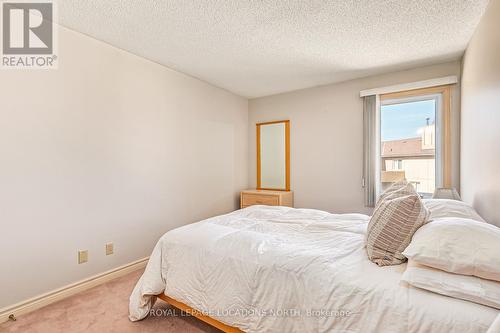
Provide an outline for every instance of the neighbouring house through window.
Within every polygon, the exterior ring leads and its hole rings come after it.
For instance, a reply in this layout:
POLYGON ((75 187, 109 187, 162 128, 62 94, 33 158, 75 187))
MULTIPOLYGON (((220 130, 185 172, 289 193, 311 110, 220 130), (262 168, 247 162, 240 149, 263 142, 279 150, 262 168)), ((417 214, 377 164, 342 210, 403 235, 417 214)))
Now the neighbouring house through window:
POLYGON ((405 178, 413 184, 419 194, 423 197, 431 197, 436 187, 441 187, 443 182, 442 163, 442 143, 440 137, 442 122, 442 94, 424 94, 413 96, 391 96, 381 99, 380 112, 380 168, 380 182, 377 187, 379 193, 398 180, 405 178))

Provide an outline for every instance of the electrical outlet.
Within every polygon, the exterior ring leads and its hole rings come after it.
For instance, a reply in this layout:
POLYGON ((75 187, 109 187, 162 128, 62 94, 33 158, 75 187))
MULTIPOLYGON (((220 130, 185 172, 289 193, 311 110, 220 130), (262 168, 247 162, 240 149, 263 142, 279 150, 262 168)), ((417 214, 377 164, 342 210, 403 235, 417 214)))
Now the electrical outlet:
POLYGON ((81 250, 79 251, 78 252, 78 264, 80 264, 84 263, 88 261, 88 250, 81 250))
POLYGON ((114 253, 114 248, 113 243, 107 243, 106 246, 106 255, 110 255, 114 253))

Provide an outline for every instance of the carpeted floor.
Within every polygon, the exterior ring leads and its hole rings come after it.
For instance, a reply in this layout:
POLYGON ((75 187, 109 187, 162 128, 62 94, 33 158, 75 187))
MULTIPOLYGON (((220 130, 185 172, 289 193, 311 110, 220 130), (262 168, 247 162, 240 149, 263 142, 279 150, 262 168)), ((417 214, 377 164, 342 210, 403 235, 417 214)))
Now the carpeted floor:
POLYGON ((195 318, 184 315, 179 310, 175 310, 159 299, 156 304, 154 309, 167 309, 167 316, 155 317, 151 316, 139 322, 130 322, 128 318, 128 298, 136 282, 142 273, 140 270, 91 289, 17 318, 17 322, 11 321, 0 324, 0 332, 45 333, 55 333, 60 332, 71 333, 75 332, 98 333, 117 332, 121 333, 134 332, 146 333, 151 332, 180 332, 185 333, 212 332, 221 332, 195 318))

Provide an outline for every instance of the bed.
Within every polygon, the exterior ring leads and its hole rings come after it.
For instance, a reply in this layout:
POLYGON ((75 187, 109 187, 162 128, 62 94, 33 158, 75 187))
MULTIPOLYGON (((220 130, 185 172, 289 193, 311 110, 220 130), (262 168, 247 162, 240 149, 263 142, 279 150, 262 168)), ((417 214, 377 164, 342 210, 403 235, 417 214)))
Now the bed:
POLYGON ((146 318, 158 296, 176 306, 200 311, 200 318, 221 324, 224 331, 265 332, 486 332, 500 312, 496 309, 466 301, 443 296, 409 286, 399 281, 406 265, 379 267, 368 260, 364 246, 364 239, 369 217, 361 214, 332 214, 319 210, 264 206, 253 206, 171 230, 160 239, 154 249, 144 273, 135 287, 130 298, 130 319, 134 321, 146 318))

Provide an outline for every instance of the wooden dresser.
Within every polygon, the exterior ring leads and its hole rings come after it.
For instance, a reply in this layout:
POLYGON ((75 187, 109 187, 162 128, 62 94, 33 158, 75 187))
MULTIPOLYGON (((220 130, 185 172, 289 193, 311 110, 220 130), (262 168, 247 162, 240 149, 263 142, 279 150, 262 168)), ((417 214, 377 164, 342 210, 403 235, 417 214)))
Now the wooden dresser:
POLYGON ((285 206, 293 207, 293 192, 289 191, 283 191, 261 190, 246 190, 241 192, 240 197, 240 208, 244 208, 253 205, 285 206))

